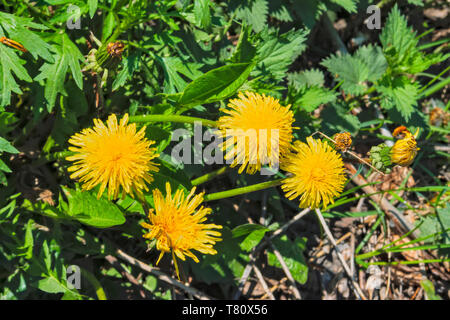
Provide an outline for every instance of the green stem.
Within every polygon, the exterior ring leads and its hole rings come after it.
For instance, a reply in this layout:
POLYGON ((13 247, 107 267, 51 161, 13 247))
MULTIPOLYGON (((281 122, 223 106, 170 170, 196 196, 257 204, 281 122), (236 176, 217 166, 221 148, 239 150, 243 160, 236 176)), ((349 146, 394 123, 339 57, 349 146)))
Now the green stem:
POLYGON ((377 262, 368 262, 364 264, 371 265, 381 265, 385 266, 387 265, 391 266, 398 265, 408 265, 412 264, 429 263, 439 263, 446 262, 450 261, 450 259, 429 259, 425 260, 421 260, 407 261, 409 260, 403 261, 385 262, 381 261, 377 262))
POLYGON ((283 178, 275 180, 271 181, 270 181, 239 188, 229 190, 205 195, 204 198, 204 202, 209 201, 222 199, 244 194, 261 190, 268 188, 277 186, 281 185, 281 184, 284 179, 283 178))
POLYGON ((192 180, 191 182, 192 186, 196 186, 211 180, 216 177, 223 174, 228 171, 229 167, 225 166, 217 170, 204 175, 192 180))
POLYGON ((185 116, 175 115, 171 115, 158 114, 154 115, 147 115, 131 116, 129 119, 130 122, 140 123, 153 122, 169 122, 190 123, 201 122, 203 125, 211 127, 217 127, 217 122, 215 121, 200 118, 196 117, 185 116))
POLYGON ((85 277, 91 284, 94 288, 97 296, 99 300, 107 300, 107 298, 104 290, 100 283, 94 275, 85 269, 80 267, 81 272, 85 277))

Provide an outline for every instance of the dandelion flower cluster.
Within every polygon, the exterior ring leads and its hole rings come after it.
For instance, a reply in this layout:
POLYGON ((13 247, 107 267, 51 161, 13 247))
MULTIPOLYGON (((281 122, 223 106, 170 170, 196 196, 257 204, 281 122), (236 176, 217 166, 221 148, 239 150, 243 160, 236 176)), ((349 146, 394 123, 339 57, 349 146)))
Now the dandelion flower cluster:
POLYGON ((81 133, 77 133, 70 138, 69 143, 73 145, 68 149, 76 153, 66 159, 74 162, 72 166, 68 168, 69 172, 73 172, 70 177, 74 179, 79 178, 84 190, 89 190, 100 184, 97 196, 99 199, 107 187, 108 189, 108 198, 116 199, 121 192, 123 198, 126 194, 142 196, 142 190, 148 190, 146 183, 151 183, 153 178, 150 172, 158 172, 158 167, 151 161, 158 156, 155 148, 149 148, 155 142, 145 139, 145 127, 136 132, 136 124, 128 124, 128 113, 118 122, 115 114, 111 114, 105 124, 100 119, 94 119, 94 127, 82 130, 81 133))
POLYGON ((285 107, 280 105, 279 101, 272 97, 251 92, 247 92, 238 94, 239 99, 230 100, 228 108, 220 109, 228 115, 220 117, 218 121, 218 126, 220 130, 219 135, 225 140, 222 146, 226 151, 225 160, 234 159, 230 167, 234 167, 240 164, 239 174, 243 172, 246 167, 246 173, 253 174, 260 170, 262 165, 277 166, 279 161, 280 156, 287 152, 290 148, 290 144, 293 138, 292 131, 292 124, 294 121, 294 116, 289 105, 285 107))
POLYGON ((307 143, 297 142, 294 146, 294 151, 287 156, 284 163, 284 169, 292 175, 283 181, 282 188, 286 193, 286 197, 290 200, 294 199, 300 196, 300 207, 305 208, 310 207, 314 209, 319 207, 322 201, 324 207, 334 202, 334 197, 338 196, 343 190, 346 179, 344 171, 344 164, 340 155, 326 142, 308 137, 307 143))
POLYGON ((220 237, 221 233, 212 229, 221 229, 223 226, 212 224, 203 224, 206 219, 206 215, 210 214, 212 210, 202 206, 196 210, 196 209, 203 201, 204 192, 194 196, 195 190, 195 186, 186 198, 182 189, 178 189, 172 198, 170 183, 166 182, 166 195, 165 199, 158 189, 153 189, 154 209, 151 208, 148 216, 150 223, 141 223, 144 228, 151 230, 143 236, 148 239, 157 239, 156 248, 161 251, 157 264, 165 253, 172 250, 174 254, 182 260, 185 260, 185 256, 191 257, 195 262, 199 262, 198 258, 192 253, 193 249, 205 254, 209 254, 213 255, 218 252, 212 247, 217 241, 221 241, 220 237))

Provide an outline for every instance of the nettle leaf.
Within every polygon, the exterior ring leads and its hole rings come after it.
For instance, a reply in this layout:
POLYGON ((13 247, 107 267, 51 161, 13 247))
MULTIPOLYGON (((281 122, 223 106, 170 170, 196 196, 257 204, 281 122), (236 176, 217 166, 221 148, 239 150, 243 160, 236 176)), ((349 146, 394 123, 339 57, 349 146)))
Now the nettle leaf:
POLYGON ((392 80, 386 76, 376 87, 377 91, 381 94, 381 99, 380 104, 383 108, 388 109, 394 108, 399 111, 406 121, 408 121, 416 106, 419 92, 419 85, 416 83, 411 83, 407 77, 399 77, 392 80))
MULTIPOLYGON (((308 267, 305 259, 303 253, 306 248, 306 244, 307 238, 296 238, 293 242, 288 239, 284 234, 281 238, 277 238, 273 240, 274 245, 278 250, 283 258, 284 261, 291 272, 294 279, 298 282, 302 284, 306 283, 308 275, 308 267)), ((268 260, 268 264, 275 267, 282 268, 281 264, 273 252, 269 251, 267 255, 268 260)))
POLYGON ((332 55, 324 61, 321 64, 327 68, 331 73, 338 77, 338 81, 343 81, 342 88, 346 93, 354 95, 359 95, 365 92, 366 88, 367 88, 364 82, 368 79, 369 73, 369 68, 364 62, 359 59, 348 54, 342 56, 336 55, 332 55))
POLYGON ((295 89, 299 90, 305 87, 317 86, 321 87, 324 83, 324 76, 321 70, 315 69, 307 70, 295 73, 288 73, 287 78, 289 85, 293 86, 295 89))
POLYGON ((257 0, 247 1, 233 0, 229 5, 236 15, 236 19, 242 20, 248 25, 252 27, 255 32, 259 32, 265 28, 268 14, 268 0, 257 0))
POLYGON ((321 87, 315 86, 311 86, 313 87, 308 87, 303 89, 299 91, 294 103, 294 107, 298 107, 308 112, 314 111, 319 105, 329 103, 336 99, 337 93, 327 89, 321 87))
POLYGON ((260 33, 261 41, 257 49, 258 62, 254 72, 252 72, 252 76, 267 76, 279 80, 283 79, 285 77, 289 67, 292 63, 303 51, 306 47, 304 43, 305 42, 308 31, 303 29, 296 30, 292 30, 283 34, 279 35, 277 31, 270 31, 267 29, 260 33))
POLYGON ((374 46, 370 45, 359 48, 355 54, 355 57, 366 64, 369 70, 367 79, 372 82, 374 82, 380 79, 386 71, 388 65, 385 57, 384 56, 381 48, 377 46, 374 46))
POLYGON ((294 21, 295 16, 294 18, 290 9, 290 5, 289 1, 285 0, 280 0, 282 1, 269 1, 269 12, 270 16, 280 21, 286 22, 290 22, 294 21))
POLYGON ((190 106, 203 104, 223 100, 234 94, 242 85, 247 79, 255 65, 255 63, 235 63, 214 69, 204 74, 190 83, 185 89, 182 96, 178 102, 182 105, 190 105, 190 106))
POLYGON ((416 38, 416 33, 412 29, 408 27, 406 19, 399 10, 396 3, 389 15, 381 34, 380 39, 385 52, 389 56, 388 60, 394 60, 389 64, 398 64, 402 62, 410 50, 416 47, 418 41, 416 38))
POLYGON ((67 215, 74 219, 79 221, 84 224, 100 228, 106 228, 123 224, 125 221, 125 217, 119 208, 113 203, 103 198, 97 199, 94 195, 89 192, 77 191, 68 189, 68 203, 69 203, 67 215))
POLYGON ((342 56, 336 55, 332 55, 321 63, 323 65, 332 73, 338 77, 338 80, 343 81, 342 88, 345 92, 354 95, 361 95, 366 91, 368 86, 367 81, 374 82, 381 78, 386 71, 387 67, 387 62, 382 53, 381 48, 369 45, 361 47, 353 56, 348 54, 342 56))
POLYGON ((299 16, 304 24, 308 29, 312 29, 317 21, 321 16, 323 12, 327 9, 319 0, 309 0, 307 1, 294 1, 292 7, 297 15, 299 16))

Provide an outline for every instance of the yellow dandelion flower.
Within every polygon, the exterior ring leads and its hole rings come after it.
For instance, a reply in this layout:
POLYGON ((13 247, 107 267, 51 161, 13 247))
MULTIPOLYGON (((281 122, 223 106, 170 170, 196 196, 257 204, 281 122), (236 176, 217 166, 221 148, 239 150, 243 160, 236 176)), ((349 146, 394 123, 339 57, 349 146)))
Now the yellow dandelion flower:
POLYGON ((341 157, 326 141, 316 140, 311 137, 307 137, 307 143, 298 142, 293 146, 296 152, 288 154, 283 169, 292 174, 283 181, 282 188, 286 193, 286 197, 291 200, 300 196, 300 207, 303 208, 311 207, 313 209, 319 207, 321 200, 324 208, 330 203, 334 203, 334 197, 338 196, 342 191, 346 180, 343 161, 341 157))
POLYGON ((153 189, 154 209, 151 208, 148 216, 150 223, 142 223, 143 227, 151 230, 143 236, 148 239, 156 239, 156 248, 161 251, 157 264, 165 253, 171 251, 184 262, 186 256, 191 257, 195 262, 199 262, 198 258, 192 253, 193 249, 205 254, 209 254, 213 255, 218 252, 212 247, 217 241, 221 241, 220 237, 221 233, 211 229, 222 229, 220 225, 201 223, 207 220, 206 215, 211 213, 212 209, 201 206, 197 211, 196 209, 203 201, 204 192, 194 196, 196 188, 194 187, 186 198, 182 189, 177 190, 172 198, 170 183, 166 182, 166 195, 165 199, 158 189, 153 189))
POLYGON ((405 134, 404 138, 396 141, 390 152, 391 158, 391 162, 397 164, 401 166, 409 166, 413 161, 417 154, 417 151, 421 149, 417 147, 416 138, 419 132, 419 128, 413 136, 405 127, 400 127, 394 130, 394 136, 395 136, 401 133, 405 134))
POLYGON ((245 94, 239 93, 239 99, 230 100, 227 108, 220 109, 228 115, 220 117, 218 121, 218 126, 220 130, 219 135, 225 140, 221 147, 226 151, 225 160, 233 160, 230 166, 234 167, 240 164, 239 174, 246 168, 246 173, 253 174, 260 170, 262 165, 268 165, 272 167, 277 166, 279 162, 279 158, 290 149, 290 143, 293 139, 292 130, 293 130, 294 114, 290 109, 290 105, 285 107, 280 105, 278 100, 272 97, 251 92, 245 92, 245 94))
POLYGON ((117 198, 121 192, 123 198, 126 194, 142 196, 142 189, 148 190, 146 184, 154 181, 150 171, 158 172, 158 168, 151 160, 159 156, 155 153, 156 149, 148 147, 155 142, 145 139, 145 126, 137 132, 135 123, 127 125, 128 119, 128 113, 118 122, 115 114, 111 114, 105 124, 100 119, 94 119, 94 127, 82 130, 81 133, 77 133, 69 139, 69 143, 73 145, 68 149, 76 153, 66 159, 74 162, 72 166, 68 168, 68 172, 73 172, 70 177, 74 179, 79 178, 84 190, 89 190, 100 184, 100 188, 97 196, 99 199, 108 186, 108 198, 117 198))

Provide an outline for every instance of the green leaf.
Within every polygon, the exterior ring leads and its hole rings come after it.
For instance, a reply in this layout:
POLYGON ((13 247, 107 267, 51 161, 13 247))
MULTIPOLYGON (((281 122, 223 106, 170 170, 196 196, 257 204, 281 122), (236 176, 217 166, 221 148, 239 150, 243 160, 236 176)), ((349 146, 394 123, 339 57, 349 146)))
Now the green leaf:
POLYGON ((119 87, 123 86, 126 81, 127 80, 131 79, 134 72, 139 69, 141 53, 140 52, 136 52, 123 59, 122 63, 123 67, 116 77, 113 83, 112 88, 113 91, 117 90, 119 87))
POLYGON ((10 168, 0 159, 0 171, 2 171, 8 173, 12 172, 10 168))
POLYGON ((256 52, 256 48, 252 44, 249 39, 250 27, 243 25, 242 27, 237 46, 230 60, 231 63, 242 63, 251 62, 255 56, 256 52))
POLYGON ((394 59, 396 61, 389 64, 400 63, 404 59, 409 51, 416 47, 418 40, 415 38, 416 34, 408 26, 405 18, 399 11, 397 4, 395 4, 390 13, 380 36, 380 40, 382 44, 384 51, 388 53, 390 59, 394 59))
POLYGON ((261 225, 255 224, 245 224, 235 227, 232 231, 232 238, 235 238, 250 234, 255 231, 259 231, 263 230, 268 231, 270 230, 261 225))
POLYGON ((244 21, 248 25, 252 27, 255 32, 260 32, 266 25, 267 18, 268 12, 268 0, 259 0, 247 1, 233 0, 229 5, 236 15, 236 18, 244 21))
POLYGON ((374 82, 380 79, 386 71, 387 67, 387 61, 383 54, 382 50, 379 46, 374 46, 370 45, 360 47, 355 54, 356 58, 365 63, 369 70, 367 79, 372 82, 374 82))
POLYGON ((81 89, 83 88, 82 75, 80 66, 80 62, 84 60, 83 56, 80 52, 77 47, 68 37, 64 32, 58 39, 59 45, 55 45, 55 49, 57 53, 55 57, 55 63, 46 63, 40 67, 40 74, 36 76, 34 80, 37 81, 46 80, 44 93, 47 109, 50 113, 55 104, 56 100, 58 94, 66 95, 65 87, 64 86, 67 72, 69 68, 78 87, 81 89))
POLYGON ((328 135, 332 135, 339 132, 344 132, 346 131, 353 135, 357 133, 360 127, 360 122, 358 118, 350 113, 348 113, 346 107, 338 103, 334 103, 326 107, 321 113, 322 123, 321 122, 323 132, 328 135))
POLYGON ((420 284, 421 286, 424 290, 425 291, 427 300, 442 300, 442 298, 438 295, 435 294, 435 289, 433 284, 430 280, 426 279, 422 280, 421 280, 420 284))
POLYGON ((377 91, 381 93, 381 100, 380 104, 383 108, 388 109, 394 108, 399 111, 406 121, 410 120, 411 115, 415 109, 418 100, 419 88, 417 83, 411 83, 407 77, 399 77, 394 79, 392 82, 390 78, 385 77, 376 87, 377 91))
POLYGON ((210 8, 209 8, 211 1, 209 0, 195 0, 194 3, 194 13, 196 24, 198 27, 208 29, 211 25, 211 19, 210 8))
POLYGON ((277 31, 270 31, 266 29, 260 34, 261 38, 261 42, 257 49, 258 62, 252 76, 267 76, 279 80, 283 79, 285 77, 289 67, 292 63, 303 51, 306 47, 304 43, 305 42, 308 31, 303 29, 295 30, 294 29, 280 35, 277 31))
POLYGON ((299 16, 304 24, 308 29, 312 29, 317 21, 321 16, 326 7, 323 6, 319 0, 309 0, 307 1, 294 1, 292 7, 297 15, 299 16))
POLYGON ((20 153, 19 152, 16 148, 12 146, 10 142, 5 139, 1 137, 0 138, 0 152, 6 152, 14 154, 20 153))
POLYGON ((32 80, 27 71, 22 65, 22 60, 18 57, 16 53, 13 49, 1 44, 0 47, 0 81, 1 96, 0 107, 6 106, 10 103, 11 91, 21 95, 22 92, 13 75, 14 73, 18 79, 26 81, 31 83, 32 80))
POLYGON ((354 95, 359 95, 365 92, 367 88, 365 82, 369 76, 369 67, 362 61, 348 54, 342 56, 336 55, 332 55, 321 63, 324 66, 329 70, 332 74, 337 76, 339 81, 343 81, 342 88, 346 93, 354 95))
POLYGON ((48 277, 38 281, 38 287, 39 289, 48 293, 59 293, 66 292, 67 290, 56 278, 52 277, 48 277))
POLYGON ((322 87, 324 83, 324 76, 321 70, 315 69, 307 70, 295 73, 288 73, 287 78, 289 85, 293 86, 297 91, 305 87, 310 87, 315 86, 322 87))
POLYGON ((50 62, 54 61, 53 57, 51 53, 52 47, 38 35, 38 33, 29 29, 33 29, 44 30, 48 28, 43 25, 32 22, 31 18, 18 17, 14 15, 3 12, 0 12, 0 36, 4 36, 2 29, 7 33, 9 38, 22 44, 36 60, 39 56, 50 62))
POLYGON ((180 76, 182 75, 190 79, 194 79, 202 75, 202 71, 198 71, 203 64, 188 62, 177 57, 160 57, 155 54, 155 60, 159 62, 163 69, 164 75, 164 93, 173 94, 173 93, 182 92, 188 83, 180 76))
MULTIPOLYGON (((306 247, 307 238, 297 238, 292 242, 284 235, 280 238, 276 238, 273 242, 275 247, 277 248, 281 255, 288 268, 291 272, 294 279, 298 282, 302 284, 306 283, 308 274, 308 267, 305 259, 303 253, 306 247)), ((282 267, 275 254, 268 250, 267 258, 268 256, 268 264, 275 267, 282 268, 282 267)))
POLYGON ((84 192, 77 190, 69 190, 68 199, 69 205, 67 214, 72 218, 79 221, 84 224, 100 228, 106 228, 123 224, 125 221, 125 217, 118 207, 113 203, 103 198, 98 199, 89 192, 84 192))
POLYGON ((357 4, 358 1, 356 0, 330 0, 331 2, 336 4, 342 7, 349 12, 352 13, 356 12, 357 4))
POLYGON ((109 37, 112 33, 114 29, 116 26, 116 22, 113 11, 110 11, 106 17, 103 23, 102 38, 102 42, 105 42, 109 37))
POLYGON ((180 105, 188 105, 190 106, 203 104, 223 100, 234 94, 242 85, 247 79, 251 71, 255 65, 254 63, 237 63, 235 64, 231 64, 211 70, 193 81, 186 87, 179 101, 180 105))
POLYGON ((98 0, 88 0, 89 10, 89 14, 91 19, 92 19, 97 9, 98 4, 98 0))
POLYGON ((336 93, 327 89, 315 86, 302 90, 298 96, 296 97, 294 106, 304 110, 310 112, 314 111, 319 105, 328 103, 334 101, 336 98, 336 93))

